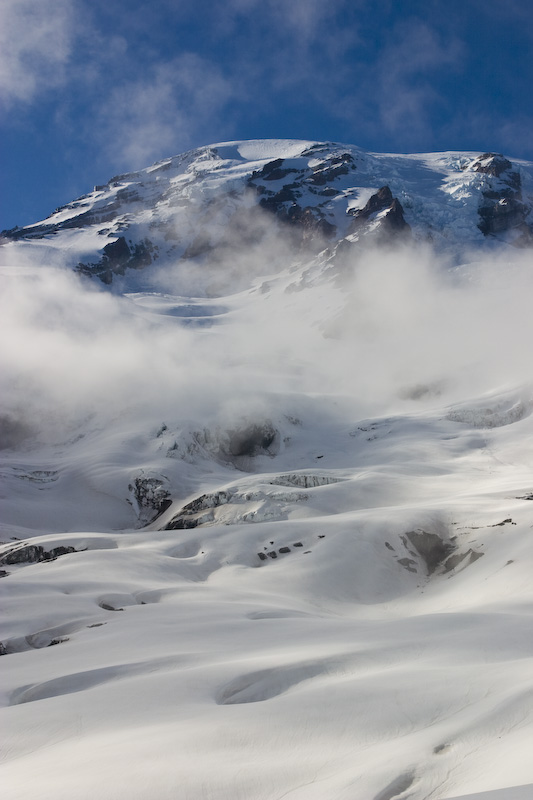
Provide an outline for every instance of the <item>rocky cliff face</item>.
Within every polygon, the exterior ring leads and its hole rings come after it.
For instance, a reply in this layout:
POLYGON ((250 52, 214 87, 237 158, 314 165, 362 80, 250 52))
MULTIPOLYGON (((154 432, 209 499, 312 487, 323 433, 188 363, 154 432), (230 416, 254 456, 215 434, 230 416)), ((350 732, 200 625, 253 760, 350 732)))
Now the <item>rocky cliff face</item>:
POLYGON ((512 244, 519 246, 530 246, 533 242, 533 227, 531 217, 531 198, 524 202, 520 171, 514 168, 512 163, 501 154, 485 153, 478 158, 471 167, 472 170, 486 176, 486 182, 481 191, 479 210, 480 219, 479 228, 485 236, 495 236, 508 235, 512 244))
POLYGON ((60 208, 42 222, 2 232, 5 246, 38 246, 43 243, 62 252, 65 265, 108 284, 124 274, 131 280, 133 274, 155 263, 212 268, 227 253, 260 245, 268 231, 277 230, 298 250, 315 252, 328 248, 342 252, 343 246, 354 243, 389 244, 399 240, 429 241, 438 249, 493 245, 530 246, 533 240, 533 165, 513 163, 500 154, 450 153, 410 155, 385 155, 369 153, 352 146, 327 143, 267 140, 251 142, 237 142, 205 147, 162 161, 142 171, 114 176, 107 184, 95 186, 94 191, 60 208))

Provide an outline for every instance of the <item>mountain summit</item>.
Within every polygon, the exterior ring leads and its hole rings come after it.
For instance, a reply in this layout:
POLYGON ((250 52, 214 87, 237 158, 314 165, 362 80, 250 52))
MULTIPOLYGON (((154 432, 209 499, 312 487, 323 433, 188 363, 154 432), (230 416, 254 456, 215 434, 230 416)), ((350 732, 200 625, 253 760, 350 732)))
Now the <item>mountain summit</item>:
POLYGON ((292 140, 257 140, 210 145, 164 160, 141 171, 118 175, 88 194, 60 208, 42 222, 2 232, 4 242, 24 244, 25 250, 42 245, 56 249, 64 264, 109 284, 118 276, 128 275, 158 262, 158 266, 181 263, 189 275, 192 265, 202 265, 206 275, 226 251, 260 243, 268 221, 273 223, 299 247, 329 250, 329 257, 363 243, 390 244, 403 240, 428 243, 438 250, 458 253, 472 247, 506 244, 521 248, 533 244, 533 164, 522 162, 513 163, 500 154, 456 152, 402 155, 370 153, 350 145, 292 140))

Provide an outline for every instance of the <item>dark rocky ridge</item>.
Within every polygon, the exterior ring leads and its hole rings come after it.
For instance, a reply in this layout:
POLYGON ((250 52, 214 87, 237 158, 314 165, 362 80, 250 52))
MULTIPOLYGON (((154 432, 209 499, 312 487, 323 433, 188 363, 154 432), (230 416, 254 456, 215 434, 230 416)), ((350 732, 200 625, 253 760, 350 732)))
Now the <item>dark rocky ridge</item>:
POLYGON ((127 269, 141 269, 151 264, 158 254, 158 247, 147 238, 140 242, 128 245, 124 236, 120 236, 117 240, 109 243, 103 247, 103 254, 99 261, 88 263, 79 262, 75 270, 82 274, 97 277, 105 284, 111 284, 114 275, 123 275, 127 269))
POLYGON ((168 488, 169 482, 167 476, 159 475, 155 476, 151 475, 140 474, 134 478, 128 487, 131 497, 131 502, 137 514, 138 519, 141 526, 149 523, 155 520, 169 508, 172 504, 171 496, 168 488))
POLYGON ((531 208, 523 202, 521 180, 520 173, 514 169, 512 163, 501 154, 491 153, 485 153, 478 158, 471 167, 472 171, 487 175, 487 185, 482 190, 482 196, 479 208, 480 219, 479 228, 485 236, 491 236, 514 235, 513 245, 521 246, 527 246, 533 243, 533 225, 526 220, 531 213, 531 208))
POLYGON ((48 561, 52 561, 63 555, 76 552, 76 548, 69 546, 58 546, 49 550, 40 545, 19 544, 0 557, 0 564, 11 565, 23 563, 38 563, 48 561))
POLYGON ((382 186, 379 191, 370 197, 364 208, 349 211, 353 217, 353 221, 349 229, 350 234, 357 232, 383 211, 388 212, 381 217, 378 232, 378 239, 383 243, 396 239, 406 239, 411 234, 411 228, 405 220, 403 208, 399 200, 393 196, 389 186, 382 186))
MULTIPOLYGON (((301 244, 309 244, 315 240, 327 240, 336 236, 336 226, 327 220, 319 206, 303 206, 297 202, 305 190, 318 194, 324 194, 316 191, 315 186, 324 186, 342 175, 349 174, 348 162, 353 162, 353 157, 347 153, 340 156, 329 159, 325 165, 321 163, 319 168, 298 169, 293 167, 283 167, 285 159, 276 159, 268 163, 260 170, 253 172, 246 184, 258 194, 260 207, 276 216, 278 220, 298 237, 301 244), (290 182, 285 183, 276 191, 266 186, 262 182, 272 182, 284 180, 290 176, 290 182)), ((327 196, 336 195, 336 190, 331 187, 327 196)))

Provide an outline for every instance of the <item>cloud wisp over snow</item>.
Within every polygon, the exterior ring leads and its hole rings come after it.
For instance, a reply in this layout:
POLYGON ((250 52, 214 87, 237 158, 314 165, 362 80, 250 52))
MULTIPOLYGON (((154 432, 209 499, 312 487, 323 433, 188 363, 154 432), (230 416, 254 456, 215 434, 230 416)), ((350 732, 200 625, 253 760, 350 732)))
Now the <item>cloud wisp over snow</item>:
MULTIPOLYGON (((119 417, 141 420, 144 426, 174 417, 204 423, 236 409, 256 407, 273 414, 309 393, 349 399, 355 419, 394 411, 398 406, 448 403, 533 381, 527 353, 533 332, 528 300, 532 279, 527 256, 518 253, 509 258, 483 256, 483 264, 463 272, 447 271, 431 251, 417 248, 398 252, 370 251, 350 267, 353 273, 326 313, 322 285, 299 292, 256 294, 237 306, 220 297, 213 327, 201 332, 182 324, 174 309, 136 306, 130 297, 115 296, 67 272, 50 267, 5 276, 0 319, 5 346, 0 367, 6 384, 5 411, 11 423, 36 429, 37 437, 56 442, 73 434, 91 418, 97 427, 119 417)), ((228 252, 217 268, 227 274, 226 286, 231 287, 237 262, 245 270, 245 254, 228 252)), ((269 275, 279 254, 264 247, 250 271, 269 275)))

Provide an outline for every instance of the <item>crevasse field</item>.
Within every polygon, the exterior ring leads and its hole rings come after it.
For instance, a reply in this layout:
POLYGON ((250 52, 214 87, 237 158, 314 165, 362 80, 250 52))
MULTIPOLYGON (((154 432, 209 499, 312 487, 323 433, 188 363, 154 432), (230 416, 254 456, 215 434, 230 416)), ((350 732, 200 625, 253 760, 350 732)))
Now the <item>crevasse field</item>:
MULTIPOLYGON (((382 156, 382 169, 395 172, 405 195, 421 187, 405 217, 416 233, 417 212, 433 221, 435 246, 416 240, 387 247, 358 247, 358 237, 343 231, 356 249, 335 255, 330 244, 311 254, 286 241, 268 217, 253 248, 225 240, 223 257, 215 263, 169 254, 145 270, 127 272, 108 286, 67 269, 69 252, 89 253, 100 233, 92 226, 5 244, 1 271, 2 369, 6 381, 2 431, 1 666, 2 788, 8 800, 525 800, 533 798, 533 622, 532 276, 530 251, 509 247, 490 249, 465 233, 477 211, 468 179, 435 178, 446 158, 382 156), (447 258, 446 239, 461 243, 462 257, 447 258)), ((202 227, 216 240, 228 220, 212 201, 273 158, 298 159, 310 143, 234 143, 221 164, 202 159, 175 179, 193 204, 181 222, 182 252, 202 227)), ((382 182, 374 176, 353 189, 342 176, 345 207, 363 206, 382 182)), ((142 228, 153 220, 144 204, 133 222, 142 228)), ((330 217, 340 228, 339 196, 330 217)))

